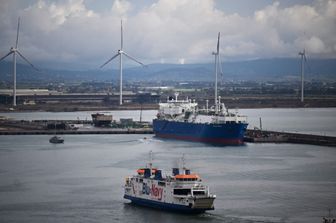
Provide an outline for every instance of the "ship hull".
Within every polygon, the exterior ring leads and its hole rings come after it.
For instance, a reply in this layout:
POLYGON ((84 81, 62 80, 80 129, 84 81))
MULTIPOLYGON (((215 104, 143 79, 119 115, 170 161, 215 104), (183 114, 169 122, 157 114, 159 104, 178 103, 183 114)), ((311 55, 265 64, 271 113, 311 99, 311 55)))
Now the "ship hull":
POLYGON ((154 132, 157 137, 189 141, 200 142, 218 145, 240 145, 244 143, 243 139, 247 127, 247 123, 223 123, 219 124, 209 123, 194 123, 171 121, 157 119, 153 119, 153 128, 154 132))
POLYGON ((155 201, 137 197, 130 196, 128 195, 124 195, 124 198, 129 200, 133 203, 137 205, 153 208, 162 210, 169 211, 178 212, 188 214, 196 214, 203 213, 208 210, 212 210, 215 208, 192 208, 188 206, 184 205, 168 203, 155 201))

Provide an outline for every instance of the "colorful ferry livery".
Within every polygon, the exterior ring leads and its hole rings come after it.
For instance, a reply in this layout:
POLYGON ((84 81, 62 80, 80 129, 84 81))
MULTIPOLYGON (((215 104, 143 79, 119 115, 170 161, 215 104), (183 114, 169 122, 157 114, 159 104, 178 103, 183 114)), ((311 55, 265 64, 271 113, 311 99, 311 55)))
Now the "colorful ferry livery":
POLYGON ((152 168, 151 162, 148 168, 142 168, 137 170, 137 175, 126 177, 124 198, 130 200, 132 203, 140 205, 159 209, 163 210, 174 211, 185 213, 201 213, 210 210, 214 210, 214 204, 215 195, 210 194, 208 187, 202 184, 201 179, 197 174, 192 174, 189 169, 184 168, 173 168, 172 175, 163 177, 162 170, 152 168))
POLYGON ((198 105, 195 101, 187 100, 178 100, 178 93, 175 94, 175 99, 169 98, 166 103, 160 103, 157 118, 153 120, 153 129, 156 136, 164 138, 169 138, 181 140, 195 141, 220 145, 238 145, 243 144, 243 139, 247 126, 247 117, 245 116, 238 115, 238 113, 231 113, 220 100, 220 96, 217 96, 217 84, 218 68, 220 68, 219 45, 220 35, 218 33, 217 52, 212 53, 216 56, 215 61, 215 97, 214 99, 215 105, 209 108, 207 99, 206 103, 206 107, 202 109, 198 109, 198 105))

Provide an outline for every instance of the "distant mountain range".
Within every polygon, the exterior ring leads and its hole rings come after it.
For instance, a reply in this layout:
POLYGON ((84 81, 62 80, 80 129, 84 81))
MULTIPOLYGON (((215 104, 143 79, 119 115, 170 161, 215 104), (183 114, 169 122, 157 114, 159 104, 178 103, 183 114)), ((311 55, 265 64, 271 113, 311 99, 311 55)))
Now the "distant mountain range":
MULTIPOLYGON (((292 58, 276 58, 272 59, 260 59, 247 61, 225 62, 222 65, 224 74, 219 77, 225 81, 236 81, 240 80, 251 81, 262 81, 277 80, 282 81, 291 79, 295 79, 299 80, 300 76, 300 60, 292 58)), ((151 64, 144 68, 142 67, 124 68, 124 80, 132 82, 133 81, 175 81, 179 82, 192 81, 199 81, 212 82, 214 78, 214 64, 207 64, 151 64)), ((40 72, 33 70, 29 65, 21 64, 17 64, 17 80, 23 82, 37 82, 41 83, 56 82, 65 82, 110 81, 114 81, 119 79, 119 70, 115 69, 109 70, 98 70, 77 71, 48 69, 44 69, 40 72)), ((311 59, 307 62, 306 69, 306 78, 309 80, 336 81, 336 59, 311 59)), ((0 81, 12 81, 12 62, 3 60, 0 64, 0 81)))

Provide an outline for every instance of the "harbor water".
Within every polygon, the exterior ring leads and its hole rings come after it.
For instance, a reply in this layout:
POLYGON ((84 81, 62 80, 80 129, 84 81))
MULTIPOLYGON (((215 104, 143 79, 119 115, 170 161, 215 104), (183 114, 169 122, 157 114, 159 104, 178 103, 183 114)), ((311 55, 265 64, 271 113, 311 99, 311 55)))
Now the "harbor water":
MULTIPOLYGON (((198 143, 158 139, 151 135, 64 135, 65 144, 49 144, 49 135, 17 135, 15 136, 0 136, 0 222, 155 222, 290 222, 321 222, 323 216, 328 216, 328 208, 332 209, 332 214, 336 215, 336 149, 332 147, 288 144, 248 144, 237 147, 216 147, 198 143), (203 182, 209 185, 211 192, 217 195, 215 202, 215 210, 204 214, 191 216, 166 212, 134 206, 123 199, 123 186, 126 176, 135 174, 137 168, 142 167, 148 162, 149 151, 153 151, 154 165, 167 172, 178 163, 178 159, 185 153, 186 165, 203 178, 203 182)), ((264 127, 268 121, 283 126, 288 121, 287 128, 293 131, 323 132, 329 135, 336 134, 331 125, 335 128, 334 109, 308 109, 307 117, 294 109, 275 110, 275 114, 271 112, 264 114, 264 127), (311 121, 309 117, 318 112, 323 112, 312 121, 316 123, 308 128, 306 121, 311 121), (329 124, 323 124, 328 113, 329 124), (284 118, 280 114, 287 114, 284 118), (272 116, 276 119, 268 118, 272 116)), ((70 117, 75 120, 80 112, 62 114, 58 113, 43 113, 45 119, 70 117)), ((244 113, 248 113, 250 122, 258 126, 260 109, 246 109, 244 113)), ((11 115, 26 115, 26 119, 35 119, 36 113, 7 113, 11 115)), ((139 115, 137 111, 123 111, 122 115, 131 116, 136 120, 139 115)), ((153 110, 142 113, 148 119, 156 114, 153 110)))

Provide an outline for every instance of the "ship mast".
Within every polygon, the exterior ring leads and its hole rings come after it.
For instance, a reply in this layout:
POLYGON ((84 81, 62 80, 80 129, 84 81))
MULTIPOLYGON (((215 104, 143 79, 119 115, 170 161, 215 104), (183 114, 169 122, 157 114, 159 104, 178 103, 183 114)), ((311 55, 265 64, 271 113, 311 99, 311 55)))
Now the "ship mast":
POLYGON ((218 114, 218 88, 217 90, 218 86, 218 70, 219 54, 219 47, 220 35, 220 31, 218 34, 217 51, 212 53, 214 56, 215 54, 215 113, 218 114))
POLYGON ((153 158, 152 149, 149 154, 150 158, 149 156, 149 167, 152 172, 152 166, 153 158))

